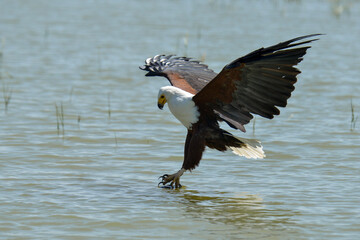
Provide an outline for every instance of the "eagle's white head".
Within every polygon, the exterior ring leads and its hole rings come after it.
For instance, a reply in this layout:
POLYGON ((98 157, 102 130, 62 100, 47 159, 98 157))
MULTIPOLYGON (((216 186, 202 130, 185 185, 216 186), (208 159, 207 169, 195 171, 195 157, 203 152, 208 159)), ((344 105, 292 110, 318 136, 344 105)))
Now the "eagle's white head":
POLYGON ((192 124, 196 123, 199 119, 200 114, 197 107, 192 99, 194 95, 176 87, 172 86, 165 86, 160 88, 158 96, 158 106, 161 110, 165 104, 168 103, 169 108, 172 113, 186 128, 191 129, 192 124))

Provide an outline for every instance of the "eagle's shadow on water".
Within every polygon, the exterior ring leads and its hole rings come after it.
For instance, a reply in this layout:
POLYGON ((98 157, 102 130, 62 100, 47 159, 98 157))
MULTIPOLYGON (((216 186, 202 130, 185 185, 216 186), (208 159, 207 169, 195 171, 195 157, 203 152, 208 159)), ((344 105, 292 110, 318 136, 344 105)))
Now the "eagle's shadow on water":
POLYGON ((187 217, 190 216, 196 219, 205 220, 216 224, 221 223, 233 226, 239 229, 248 229, 275 230, 291 232, 296 228, 296 222, 293 217, 301 213, 281 208, 282 203, 272 203, 270 202, 265 204, 263 199, 259 195, 247 193, 231 194, 224 192, 214 192, 206 194, 207 195, 195 190, 190 190, 182 189, 180 190, 165 190, 177 197, 179 204, 183 206, 185 211, 184 213, 187 217))

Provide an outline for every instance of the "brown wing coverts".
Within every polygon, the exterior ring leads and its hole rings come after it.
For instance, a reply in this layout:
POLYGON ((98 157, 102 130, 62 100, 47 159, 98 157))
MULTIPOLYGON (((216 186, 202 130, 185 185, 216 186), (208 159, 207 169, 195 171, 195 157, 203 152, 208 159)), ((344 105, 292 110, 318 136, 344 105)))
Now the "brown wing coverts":
POLYGON ((223 119, 229 122, 237 128, 244 131, 243 125, 249 122, 253 116, 251 114, 257 114, 263 117, 272 118, 280 113, 278 107, 285 107, 297 80, 296 76, 301 72, 294 66, 301 62, 303 57, 310 46, 294 48, 293 47, 311 42, 318 39, 314 39, 296 43, 293 43, 302 39, 320 35, 314 34, 292 39, 267 48, 262 48, 257 50, 226 65, 220 73, 197 94, 192 98, 202 111, 208 112, 210 108, 223 119))
POLYGON ((208 68, 208 66, 197 61, 186 57, 176 57, 172 55, 156 55, 155 57, 146 59, 144 66, 140 66, 140 69, 144 70, 149 72, 145 76, 161 76, 165 77, 169 80, 172 85, 194 94, 201 90, 207 83, 214 79, 217 73, 208 68))

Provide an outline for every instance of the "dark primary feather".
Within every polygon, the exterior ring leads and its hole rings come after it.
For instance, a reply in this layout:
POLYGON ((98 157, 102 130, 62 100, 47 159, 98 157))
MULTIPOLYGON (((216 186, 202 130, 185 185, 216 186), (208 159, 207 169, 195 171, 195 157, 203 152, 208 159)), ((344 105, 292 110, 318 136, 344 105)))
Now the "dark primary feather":
POLYGON ((209 69, 207 65, 202 64, 198 61, 185 57, 176 57, 172 55, 156 55, 155 57, 146 59, 144 66, 140 66, 140 69, 144 70, 149 72, 145 76, 162 76, 167 78, 172 85, 180 88, 191 93, 195 94, 199 91, 218 74, 213 71, 214 70, 209 69))
POLYGON ((231 123, 237 128, 245 131, 243 125, 248 123, 251 119, 253 114, 257 114, 263 117, 272 118, 280 113, 278 107, 285 107, 297 80, 296 76, 301 72, 294 66, 301 62, 309 46, 293 48, 297 46, 309 43, 318 39, 313 39, 295 43, 294 42, 307 38, 316 36, 321 34, 313 34, 296 38, 265 48, 261 48, 245 56, 235 60, 224 67, 222 71, 209 83, 193 97, 194 102, 198 105, 201 111, 209 112, 208 108, 212 109, 223 119, 231 123))

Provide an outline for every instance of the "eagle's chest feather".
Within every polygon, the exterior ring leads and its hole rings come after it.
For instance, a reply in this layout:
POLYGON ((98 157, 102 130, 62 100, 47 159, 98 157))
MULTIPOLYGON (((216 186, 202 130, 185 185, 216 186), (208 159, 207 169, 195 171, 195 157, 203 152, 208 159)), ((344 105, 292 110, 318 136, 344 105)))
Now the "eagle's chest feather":
POLYGON ((200 114, 198 110, 198 108, 192 100, 191 96, 177 96, 170 99, 169 98, 168 104, 169 108, 172 113, 187 129, 191 128, 192 124, 198 122, 200 114))

